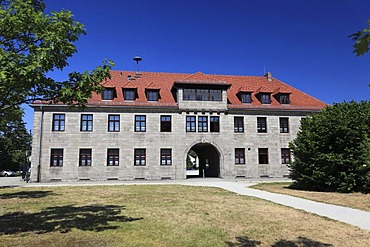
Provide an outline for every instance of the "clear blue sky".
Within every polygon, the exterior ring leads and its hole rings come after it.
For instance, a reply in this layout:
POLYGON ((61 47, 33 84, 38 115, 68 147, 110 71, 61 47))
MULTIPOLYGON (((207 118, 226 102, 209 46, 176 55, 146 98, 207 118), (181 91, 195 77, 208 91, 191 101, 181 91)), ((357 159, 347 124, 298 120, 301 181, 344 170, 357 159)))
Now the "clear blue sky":
MULTIPOLYGON (((370 99, 370 53, 357 58, 353 53, 353 41, 347 36, 364 28, 370 16, 370 0, 312 0, 308 1, 292 0, 197 0, 108 0, 102 1, 92 0, 86 1, 66 0, 62 1, 46 0, 47 12, 65 9, 71 10, 76 20, 84 24, 87 32, 76 44, 78 51, 69 61, 69 67, 60 72, 54 73, 53 77, 58 80, 66 80, 68 72, 91 70, 106 58, 115 61, 115 70, 135 70, 136 66, 132 58, 138 55, 143 58, 139 69, 143 71, 194 73, 200 71, 205 73, 243 75, 263 75, 264 68, 277 78, 327 103, 349 101, 353 99, 357 101, 370 99)), ((33 110, 27 106, 25 119, 28 128, 32 128, 33 110)))

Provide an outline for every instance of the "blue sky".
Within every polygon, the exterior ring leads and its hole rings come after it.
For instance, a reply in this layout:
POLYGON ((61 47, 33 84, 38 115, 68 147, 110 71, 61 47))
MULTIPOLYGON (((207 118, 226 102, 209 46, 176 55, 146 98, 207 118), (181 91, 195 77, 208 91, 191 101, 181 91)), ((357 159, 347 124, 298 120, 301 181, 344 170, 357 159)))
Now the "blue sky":
MULTIPOLYGON (((139 67, 141 71, 194 73, 198 71, 215 74, 252 75, 264 75, 264 70, 272 72, 273 76, 327 103, 370 99, 370 53, 357 58, 353 52, 353 41, 347 36, 364 28, 370 16, 370 0, 364 0, 261 0, 257 1, 247 0, 157 0, 127 0, 83 1, 67 0, 61 1, 45 0, 48 12, 69 9, 74 15, 76 20, 84 24, 87 32, 76 44, 78 52, 68 60, 70 66, 61 71, 57 71, 52 74, 53 78, 59 80, 66 80, 68 72, 91 70, 107 58, 115 62, 115 70, 136 70, 136 65, 132 58, 138 55, 144 58, 139 67)), ((32 128, 33 109, 26 107, 26 116, 27 128, 32 128)))

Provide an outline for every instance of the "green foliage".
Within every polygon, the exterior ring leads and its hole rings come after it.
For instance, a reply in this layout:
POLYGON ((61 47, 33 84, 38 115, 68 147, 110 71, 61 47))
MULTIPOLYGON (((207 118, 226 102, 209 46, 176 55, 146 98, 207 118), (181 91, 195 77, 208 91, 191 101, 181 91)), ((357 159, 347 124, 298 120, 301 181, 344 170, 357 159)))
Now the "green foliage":
POLYGON ((367 25, 368 23, 368 27, 363 29, 363 30, 357 32, 350 35, 349 37, 352 37, 353 40, 356 41, 354 45, 354 52, 356 55, 357 56, 363 55, 369 51, 370 39, 370 20, 368 20, 367 25))
POLYGON ((45 6, 43 0, 0 0, 0 99, 0 112, 23 103, 29 103, 35 100, 44 100, 52 102, 61 102, 70 105, 85 105, 93 92, 101 92, 102 88, 100 82, 105 78, 109 77, 109 71, 113 65, 112 61, 105 62, 91 72, 80 73, 76 72, 70 73, 68 81, 58 82, 45 74, 56 69, 61 70, 68 65, 67 61, 77 50, 74 44, 85 31, 82 24, 74 20, 70 11, 66 10, 51 13, 51 15, 44 14, 45 6))
POLYGON ((308 117, 303 120, 296 139, 289 145, 294 155, 294 161, 290 164, 291 176, 298 184, 310 189, 325 191, 352 192, 353 191, 370 192, 370 101, 363 101, 359 103, 355 102, 336 104, 326 107, 321 113, 308 117))
POLYGON ((28 133, 22 120, 23 114, 23 110, 18 107, 12 107, 14 108, 9 108, 4 111, 0 118, 0 170, 5 169, 10 169, 15 171, 19 169, 23 165, 28 165, 28 158, 30 154, 31 135, 28 133))

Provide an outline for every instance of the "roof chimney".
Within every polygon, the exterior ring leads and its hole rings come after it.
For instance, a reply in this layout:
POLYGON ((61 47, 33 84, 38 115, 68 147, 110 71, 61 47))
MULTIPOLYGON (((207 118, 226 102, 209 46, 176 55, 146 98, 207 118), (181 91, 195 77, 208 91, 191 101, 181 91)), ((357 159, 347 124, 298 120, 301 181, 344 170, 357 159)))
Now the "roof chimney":
POLYGON ((272 80, 272 76, 271 72, 268 72, 263 76, 267 78, 267 80, 271 82, 272 80))

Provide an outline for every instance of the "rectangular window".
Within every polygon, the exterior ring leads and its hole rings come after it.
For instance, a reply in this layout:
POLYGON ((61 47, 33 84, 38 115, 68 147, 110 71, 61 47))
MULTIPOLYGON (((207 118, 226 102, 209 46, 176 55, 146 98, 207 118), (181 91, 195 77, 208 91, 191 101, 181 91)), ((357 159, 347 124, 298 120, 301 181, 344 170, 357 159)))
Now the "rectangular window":
POLYGON ((266 93, 264 93, 260 95, 261 99, 261 103, 264 104, 271 104, 271 99, 270 94, 266 93))
POLYGON ((119 166, 119 149, 108 149, 107 152, 107 166, 119 166))
POLYGON ((163 132, 171 132, 171 116, 161 116, 160 119, 161 123, 160 124, 160 131, 163 132))
POLYGON ((172 165, 172 150, 170 149, 161 149, 161 165, 172 165))
POLYGON ((81 126, 80 130, 82 131, 86 131, 91 132, 93 128, 93 115, 91 114, 82 114, 81 117, 81 126))
POLYGON ((216 89, 190 89, 184 88, 183 91, 183 100, 187 100, 204 101, 222 101, 222 90, 216 89))
POLYGON ((134 149, 134 157, 135 161, 134 165, 137 166, 145 166, 146 164, 146 149, 134 149))
POLYGON ((266 133, 267 131, 267 118, 265 117, 257 117, 257 132, 260 133, 266 133))
POLYGON ((146 132, 146 116, 142 115, 136 115, 135 118, 135 132, 146 132))
POLYGON ((244 117, 234 117, 234 132, 237 133, 243 133, 244 131, 244 117))
POLYGON ((259 148, 258 150, 259 164, 268 164, 268 149, 266 148, 259 148))
POLYGON ((195 91, 197 90, 193 89, 183 89, 183 100, 195 100, 195 91))
POLYGON ((134 89, 124 89, 124 100, 135 100, 136 98, 136 90, 134 89))
POLYGON ((51 153, 50 166, 53 167, 62 167, 63 165, 63 149, 51 149, 51 153))
POLYGON ((281 118, 283 117, 279 118, 280 126, 280 133, 289 133, 289 118, 281 118))
POLYGON ((245 149, 243 148, 235 148, 235 164, 245 164, 245 149))
POLYGON ((288 148, 282 148, 281 151, 281 160, 282 164, 289 164, 291 161, 290 149, 288 148))
POLYGON ((55 131, 64 131, 65 129, 65 114, 53 114, 53 119, 52 130, 55 131))
POLYGON ((222 101, 222 90, 211 90, 213 89, 209 90, 209 100, 212 101, 222 101))
POLYGON ((210 119, 210 132, 220 132, 220 128, 219 117, 217 116, 211 116, 210 119))
POLYGON ((115 96, 115 89, 111 88, 105 88, 102 94, 102 100, 113 100, 113 99, 115 96))
POLYGON ((196 117, 194 116, 187 116, 186 119, 186 132, 195 132, 196 130, 196 117))
POLYGON ((251 97, 251 93, 241 93, 241 102, 244 103, 250 103, 252 102, 251 97))
POLYGON ((280 94, 279 97, 279 102, 282 104, 290 104, 290 99, 289 94, 280 94))
POLYGON ((159 95, 159 94, 158 90, 148 90, 147 93, 147 100, 150 101, 158 101, 159 95))
POLYGON ((198 132, 208 132, 208 117, 204 116, 199 116, 198 119, 198 132))
POLYGON ((92 164, 92 149, 80 149, 79 162, 79 166, 91 166, 92 164))
POLYGON ((120 115, 108 115, 108 131, 111 132, 119 132, 120 130, 120 115))

